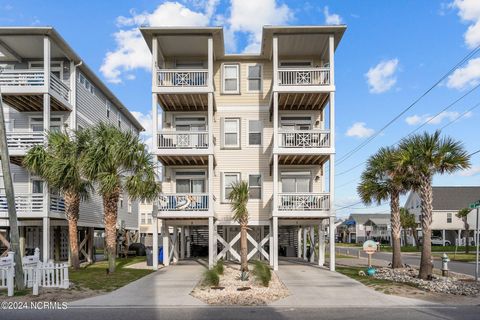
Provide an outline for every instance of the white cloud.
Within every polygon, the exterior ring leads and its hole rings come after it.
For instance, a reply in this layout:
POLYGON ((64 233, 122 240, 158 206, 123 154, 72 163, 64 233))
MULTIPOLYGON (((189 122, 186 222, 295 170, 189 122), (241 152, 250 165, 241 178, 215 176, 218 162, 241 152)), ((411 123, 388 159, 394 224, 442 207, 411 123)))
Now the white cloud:
POLYGON ((325 23, 328 25, 338 25, 342 23, 342 19, 340 16, 340 15, 334 13, 330 14, 328 6, 325 6, 323 11, 325 18, 325 23))
MULTIPOLYGON (((203 4, 202 11, 195 11, 178 2, 167 1, 158 6, 153 12, 146 12, 138 13, 131 11, 129 17, 121 16, 117 18, 117 25, 121 28, 128 28, 120 30, 114 34, 116 49, 107 53, 100 69, 107 81, 114 83, 118 83, 122 82, 122 74, 137 69, 143 69, 150 72, 151 55, 145 42, 138 29, 140 25, 153 26, 204 26, 208 25, 218 3, 218 0, 209 0, 201 3, 203 4)), ((133 79, 130 73, 127 78, 133 79)))
POLYGON ((139 135, 147 146, 149 150, 152 150, 153 147, 154 149, 153 142, 152 134, 153 130, 153 125, 152 112, 145 114, 141 112, 135 111, 131 111, 131 112, 135 118, 136 118, 144 128, 146 130, 139 135))
POLYGON ((469 177, 474 176, 478 174, 480 174, 480 166, 472 166, 471 168, 464 170, 459 173, 460 176, 469 177))
POLYGON ((465 67, 456 69, 448 78, 447 83, 447 87, 457 89, 462 89, 468 86, 474 86, 480 83, 480 58, 474 58, 469 61, 465 67))
POLYGON ((366 123, 362 122, 356 122, 347 130, 346 135, 350 137, 365 138, 372 136, 375 132, 375 130, 370 128, 366 127, 366 123))
POLYGON ((451 3, 451 7, 458 9, 458 14, 462 21, 470 24, 465 33, 464 36, 465 43, 471 48, 477 47, 480 43, 480 1, 476 0, 455 0, 451 3))
POLYGON ((436 125, 441 123, 445 120, 452 121, 458 119, 459 117, 466 118, 470 118, 473 114, 472 112, 468 112, 464 114, 456 111, 444 111, 435 117, 428 114, 420 115, 413 115, 405 118, 406 123, 410 125, 414 125, 421 124, 427 122, 431 125, 436 125))
POLYGON ((390 60, 382 61, 374 67, 370 68, 366 74, 367 82, 369 86, 369 91, 372 93, 382 93, 387 91, 392 88, 395 84, 397 80, 395 74, 398 68, 399 60, 396 58, 390 60))
POLYGON ((236 33, 242 32, 247 34, 248 43, 243 52, 253 53, 251 52, 259 52, 261 41, 262 27, 265 25, 279 25, 286 24, 294 18, 293 12, 286 4, 278 5, 275 0, 231 0, 230 16, 226 18, 227 27, 225 31, 227 40, 226 41, 227 48, 230 52, 236 50, 234 38, 235 39, 236 33))

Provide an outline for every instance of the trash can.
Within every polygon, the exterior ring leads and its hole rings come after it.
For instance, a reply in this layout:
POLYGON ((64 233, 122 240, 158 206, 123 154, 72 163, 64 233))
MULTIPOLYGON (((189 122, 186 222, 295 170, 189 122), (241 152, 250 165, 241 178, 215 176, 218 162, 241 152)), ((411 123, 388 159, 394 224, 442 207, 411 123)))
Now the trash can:
POLYGON ((158 263, 163 264, 163 247, 159 247, 158 254, 158 263))
POLYGON ((147 266, 153 266, 153 249, 149 247, 147 248, 146 249, 146 254, 147 266))

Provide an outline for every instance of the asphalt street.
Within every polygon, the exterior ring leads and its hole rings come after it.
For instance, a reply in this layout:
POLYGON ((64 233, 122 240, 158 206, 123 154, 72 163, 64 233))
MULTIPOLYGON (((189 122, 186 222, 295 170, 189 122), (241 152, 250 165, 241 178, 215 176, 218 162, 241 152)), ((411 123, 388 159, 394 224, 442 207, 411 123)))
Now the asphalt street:
MULTIPOLYGON (((475 263, 471 262, 462 262, 450 261, 448 264, 450 270, 454 272, 461 273, 469 275, 474 276, 475 272, 475 263)), ((403 263, 413 266, 420 266, 420 253, 402 253, 402 259, 403 263)), ((358 255, 358 251, 360 251, 361 257, 367 258, 367 254, 365 254, 361 248, 353 247, 337 247, 337 252, 341 253, 345 253, 349 251, 350 255, 358 255)), ((375 252, 372 257, 374 259, 387 261, 391 263, 392 255, 390 252, 375 252)), ((434 267, 441 270, 441 261, 438 259, 434 259, 434 267)), ((453 254, 447 253, 449 255, 453 254)))
POLYGON ((338 320, 342 319, 369 320, 402 320, 406 319, 427 320, 450 319, 475 320, 479 319, 480 307, 476 306, 401 307, 347 308, 307 308, 237 307, 192 307, 170 308, 153 308, 145 307, 125 306, 113 308, 71 308, 64 310, 20 310, 0 311, 0 319, 17 320, 38 320, 43 319, 54 320, 61 319, 78 320, 113 319, 118 320, 169 319, 222 320, 236 319, 240 320, 244 319, 249 320, 259 319, 272 320, 295 319, 325 319, 338 320))

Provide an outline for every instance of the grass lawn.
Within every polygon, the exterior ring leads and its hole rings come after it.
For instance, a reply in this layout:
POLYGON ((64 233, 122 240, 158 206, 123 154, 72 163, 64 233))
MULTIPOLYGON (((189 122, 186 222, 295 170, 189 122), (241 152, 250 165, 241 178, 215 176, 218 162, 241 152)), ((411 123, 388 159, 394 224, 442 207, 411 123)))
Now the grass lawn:
POLYGON ((153 272, 152 270, 142 269, 130 269, 125 267, 132 264, 145 261, 147 257, 135 257, 131 258, 116 258, 116 272, 112 274, 107 274, 108 261, 100 261, 81 269, 77 271, 70 270, 69 275, 71 282, 75 284, 75 287, 108 292, 119 288, 129 283, 145 276, 153 272))
MULTIPOLYGON (((432 252, 442 252, 440 253, 447 252, 454 252, 456 248, 457 253, 460 252, 464 252, 465 250, 465 246, 458 246, 457 248, 454 246, 432 246, 432 252)), ((403 252, 421 252, 421 246, 419 249, 415 246, 409 246, 405 247, 402 247, 401 250, 403 252)), ((389 252, 393 251, 391 246, 386 246, 382 245, 379 251, 382 252, 389 252)), ((473 246, 469 246, 471 252, 475 252, 475 247, 473 246)))
MULTIPOLYGON (((464 252, 462 253, 457 252, 456 254, 452 253, 447 253, 448 256, 451 261, 468 262, 474 262, 476 258, 476 257, 475 253, 473 253, 465 254, 464 252)), ((432 255, 436 258, 441 259, 443 253, 435 253, 432 255)))
POLYGON ((338 247, 362 247, 362 244, 352 243, 336 243, 335 245, 338 247))

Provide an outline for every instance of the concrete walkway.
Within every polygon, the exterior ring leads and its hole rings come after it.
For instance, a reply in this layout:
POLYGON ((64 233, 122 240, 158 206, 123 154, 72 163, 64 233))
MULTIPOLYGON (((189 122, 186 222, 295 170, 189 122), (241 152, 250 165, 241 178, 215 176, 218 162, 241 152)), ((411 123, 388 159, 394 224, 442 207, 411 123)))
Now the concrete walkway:
POLYGON ((348 277, 341 274, 300 262, 295 263, 293 260, 280 260, 277 274, 290 291, 290 296, 284 299, 272 303, 273 306, 316 307, 376 307, 399 306, 408 306, 431 305, 427 302, 419 300, 387 295, 376 291, 348 277))
POLYGON ((88 307, 115 307, 138 306, 201 306, 205 304, 189 295, 190 293, 201 277, 205 267, 197 262, 192 260, 183 260, 179 264, 163 268, 156 272, 142 278, 108 294, 80 300, 70 303, 68 305, 79 307, 83 306, 88 307))

